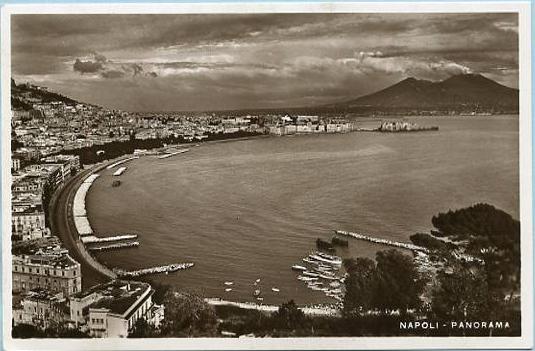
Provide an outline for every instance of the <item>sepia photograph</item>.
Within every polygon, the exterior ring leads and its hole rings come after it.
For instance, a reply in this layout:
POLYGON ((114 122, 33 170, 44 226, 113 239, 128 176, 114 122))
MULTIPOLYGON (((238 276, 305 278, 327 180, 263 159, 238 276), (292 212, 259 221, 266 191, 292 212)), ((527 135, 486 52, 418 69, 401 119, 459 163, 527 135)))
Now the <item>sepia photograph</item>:
POLYGON ((532 215, 530 7, 523 3, 429 4, 412 8, 406 3, 254 4, 12 5, 2 8, 2 216, 4 347, 8 349, 102 349, 343 349, 532 347, 533 277, 532 215))

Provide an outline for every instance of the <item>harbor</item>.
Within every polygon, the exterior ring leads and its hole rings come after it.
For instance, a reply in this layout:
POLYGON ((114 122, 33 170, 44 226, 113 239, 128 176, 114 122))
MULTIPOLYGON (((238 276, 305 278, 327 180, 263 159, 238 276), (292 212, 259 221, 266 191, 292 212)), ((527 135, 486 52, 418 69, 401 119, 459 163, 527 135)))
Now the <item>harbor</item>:
POLYGON ((380 244, 416 251, 427 253, 430 251, 426 248, 409 243, 399 242, 391 240, 381 238, 373 237, 368 235, 357 233, 339 230, 335 230, 335 234, 351 237, 357 239, 379 244, 380 244))
POLYGON ((327 297, 341 303, 346 290, 343 285, 347 276, 340 274, 342 262, 341 257, 324 253, 320 251, 315 251, 302 259, 303 264, 296 264, 291 266, 291 269, 298 274, 296 280, 303 282, 308 289, 322 293, 327 297))
POLYGON ((193 267, 194 263, 189 262, 185 263, 179 263, 159 266, 141 269, 137 270, 127 271, 119 269, 114 269, 114 271, 119 277, 124 278, 130 278, 153 274, 159 274, 163 273, 167 274, 172 272, 176 272, 176 271, 188 269, 193 267))

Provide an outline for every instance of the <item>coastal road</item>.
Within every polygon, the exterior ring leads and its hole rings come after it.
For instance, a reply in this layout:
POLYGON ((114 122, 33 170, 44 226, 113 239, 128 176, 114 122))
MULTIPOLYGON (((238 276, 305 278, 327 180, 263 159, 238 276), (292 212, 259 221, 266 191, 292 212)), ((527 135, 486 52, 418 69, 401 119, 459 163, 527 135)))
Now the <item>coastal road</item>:
POLYGON ((83 170, 70 179, 59 189, 55 193, 50 203, 49 210, 50 223, 52 234, 56 235, 67 249, 72 257, 81 264, 83 290, 96 284, 103 283, 113 278, 114 274, 108 269, 94 259, 87 251, 79 239, 74 224, 72 216, 72 202, 75 194, 81 182, 92 170, 83 170))

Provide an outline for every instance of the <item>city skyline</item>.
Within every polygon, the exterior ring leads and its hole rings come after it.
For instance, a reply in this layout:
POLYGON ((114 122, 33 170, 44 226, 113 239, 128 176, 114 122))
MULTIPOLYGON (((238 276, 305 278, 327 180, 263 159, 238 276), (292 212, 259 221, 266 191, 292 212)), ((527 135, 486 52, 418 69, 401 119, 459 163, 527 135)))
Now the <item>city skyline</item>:
POLYGON ((518 19, 516 14, 466 14, 413 14, 400 17, 393 14, 294 14, 206 15, 17 15, 12 17, 12 74, 14 79, 47 86, 56 91, 82 101, 130 111, 171 110, 206 110, 310 106, 347 100, 376 91, 407 77, 432 80, 440 80, 454 74, 479 73, 509 87, 518 88, 518 19))

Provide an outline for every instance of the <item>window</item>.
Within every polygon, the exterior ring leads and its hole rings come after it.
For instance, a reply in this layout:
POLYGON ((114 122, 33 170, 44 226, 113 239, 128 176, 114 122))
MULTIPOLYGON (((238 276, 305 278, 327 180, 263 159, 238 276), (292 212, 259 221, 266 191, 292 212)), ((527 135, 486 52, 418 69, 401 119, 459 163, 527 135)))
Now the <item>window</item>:
POLYGON ((18 271, 18 266, 14 266, 15 271, 18 271))

